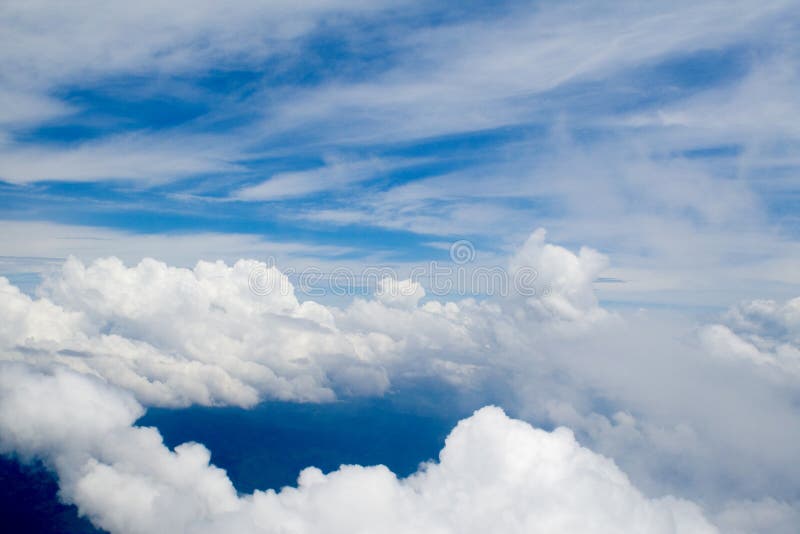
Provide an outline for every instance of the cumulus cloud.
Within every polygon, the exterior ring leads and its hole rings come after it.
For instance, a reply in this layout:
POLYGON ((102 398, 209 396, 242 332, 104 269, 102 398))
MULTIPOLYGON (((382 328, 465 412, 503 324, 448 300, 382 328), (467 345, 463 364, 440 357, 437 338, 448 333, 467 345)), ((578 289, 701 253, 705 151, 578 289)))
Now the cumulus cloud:
POLYGON ((33 300, 2 278, 0 288, 5 296, 0 311, 5 320, 1 335, 7 356, 45 364, 56 362, 84 372, 95 374, 134 392, 141 401, 150 405, 227 404, 250 406, 265 396, 282 399, 323 401, 335 399, 335 388, 357 393, 381 393, 388 383, 384 371, 362 360, 352 346, 336 329, 330 311, 314 302, 299 303, 287 278, 272 267, 253 261, 241 261, 230 267, 222 263, 199 262, 194 270, 174 268, 150 259, 129 268, 116 259, 99 260, 87 267, 73 257, 65 262, 59 276, 48 280, 40 289, 44 297, 33 300), (253 272, 261 273, 276 284, 275 290, 261 296, 250 288, 253 272), (330 373, 335 366, 335 381, 330 373))
MULTIPOLYGON (((265 398, 319 402, 343 395, 382 395, 394 382, 432 375, 459 387, 499 398, 520 417, 552 427, 566 425, 574 429, 581 443, 614 459, 649 498, 670 494, 701 501, 715 513, 735 502, 790 499, 800 477, 792 444, 800 437, 792 385, 742 368, 737 346, 707 345, 710 334, 722 328, 764 357, 777 358, 778 348, 796 343, 795 304, 760 303, 740 306, 725 316, 724 324, 701 329, 699 338, 692 337, 695 325, 668 314, 618 314, 601 308, 592 286, 607 264, 605 256, 585 247, 577 253, 545 242, 545 232, 537 230, 509 260, 509 273, 530 272, 537 293, 446 302, 431 298, 416 280, 381 279, 374 299, 358 298, 341 308, 298 299, 288 278, 273 266, 244 259, 234 264, 199 262, 193 269, 175 268, 151 259, 129 267, 113 257, 86 264, 72 258, 43 283, 34 299, 0 278, 0 359, 25 364, 26 373, 52 383, 40 391, 59 391, 58 383, 81 376, 76 392, 89 383, 128 393, 122 427, 143 437, 149 432, 129 426, 144 406, 230 405, 249 406, 265 398)), ((287 525, 312 512, 309 504, 286 504, 292 491, 235 500, 246 515, 214 516, 214 522, 230 526, 229 521, 260 524, 253 500, 280 504, 287 525)), ((90 467, 97 485, 119 485, 138 495, 151 495, 140 475, 110 470, 96 455, 90 467)), ((7 449, 42 456, 52 453, 49 442, 32 442, 17 432, 9 433, 7 449)), ((92 484, 85 481, 73 489, 104 510, 111 496, 91 493, 92 484)), ((192 465, 204 464, 198 448, 154 453, 155 457, 181 454, 192 465)), ((327 485, 296 489, 299 501, 326 487, 337 487, 340 474, 323 477, 327 485)), ((187 517, 206 513, 202 499, 182 506, 187 517)), ((102 520, 117 529, 135 520, 124 514, 102 520)), ((421 473, 392 490, 403 496, 421 473)), ((369 469, 359 476, 394 476, 369 469)), ((13 397, 5 396, 2 404, 12 406, 13 397)), ((63 488, 71 478, 61 474, 63 488)), ((174 490, 158 489, 153 496, 174 490)))
MULTIPOLYGON (((176 268, 148 258, 129 268, 116 258, 99 259, 88 265, 70 257, 56 274, 47 278, 38 290, 39 299, 29 298, 3 278, 0 283, 2 293, 0 339, 7 357, 47 364, 54 362, 101 377, 132 392, 146 405, 230 404, 249 407, 265 397, 306 401, 328 401, 340 394, 381 394, 389 385, 387 370, 393 365, 438 367, 437 358, 473 360, 503 330, 510 328, 501 307, 468 299, 458 303, 420 302, 426 293, 417 281, 386 278, 379 281, 375 300, 358 299, 344 309, 327 307, 312 301, 299 302, 290 280, 275 267, 245 259, 230 265, 200 261, 193 269, 176 268)), ((537 232, 513 261, 514 270, 527 266, 550 286, 548 294, 531 297, 526 302, 544 319, 579 321, 602 314, 590 286, 605 262, 598 253, 584 249, 577 256, 565 249, 544 243, 544 232, 537 232)), ((446 369, 453 370, 460 362, 454 361, 446 369)))
POLYGON ((696 323, 674 312, 640 313, 603 323, 596 328, 558 337, 516 333, 535 348, 537 356, 518 353, 499 365, 508 370, 514 399, 508 404, 518 406, 524 419, 572 427, 583 444, 614 458, 639 487, 651 494, 674 493, 700 500, 712 508, 724 506, 727 500, 758 500, 766 496, 789 500, 796 491, 800 473, 792 459, 795 454, 792 443, 800 437, 800 422, 795 411, 796 383, 778 380, 770 374, 754 373, 752 366, 710 352, 694 334, 696 323))
POLYGON ((544 229, 538 229, 528 239, 511 260, 511 270, 516 273, 525 268, 533 268, 536 275, 536 281, 541 288, 543 298, 533 297, 527 300, 531 306, 543 313, 576 320, 586 315, 597 316, 604 313, 599 306, 592 284, 608 266, 608 258, 589 247, 582 247, 577 255, 564 248, 545 242, 546 233, 544 229))
POLYGON ((397 306, 410 308, 414 308, 425 295, 425 290, 419 283, 410 279, 402 280, 389 277, 380 279, 375 295, 379 301, 389 306, 397 306))
POLYGON ((239 496, 224 472, 209 463, 210 453, 201 444, 185 443, 172 451, 165 447, 156 429, 131 426, 143 409, 128 393, 89 376, 61 368, 45 374, 24 364, 5 362, 0 377, 0 446, 4 452, 23 450, 40 455, 55 468, 60 479, 62 497, 76 504, 95 524, 113 533, 180 532, 330 532, 485 532, 499 529, 505 532, 596 532, 715 533, 696 505, 672 498, 646 499, 612 461, 578 445, 570 431, 561 428, 549 433, 508 417, 498 408, 485 408, 459 423, 449 436, 437 462, 425 463, 416 474, 401 480, 385 467, 343 466, 328 475, 311 466, 300 473, 297 486, 239 496))
POLYGON ((734 358, 752 363, 769 370, 778 371, 781 376, 800 380, 800 297, 781 303, 771 300, 759 300, 743 302, 727 311, 720 323, 707 326, 701 329, 699 335, 704 345, 711 353, 721 357, 734 358))
POLYGON ((235 490, 223 471, 208 465, 210 453, 199 444, 185 444, 171 451, 164 447, 161 437, 155 429, 130 426, 143 412, 143 408, 127 393, 96 378, 58 367, 48 372, 38 371, 25 364, 5 362, 0 375, 0 450, 38 455, 57 471, 62 497, 74 503, 99 526, 113 532, 147 532, 162 531, 179 532, 184 524, 193 518, 234 509, 237 503, 235 490))

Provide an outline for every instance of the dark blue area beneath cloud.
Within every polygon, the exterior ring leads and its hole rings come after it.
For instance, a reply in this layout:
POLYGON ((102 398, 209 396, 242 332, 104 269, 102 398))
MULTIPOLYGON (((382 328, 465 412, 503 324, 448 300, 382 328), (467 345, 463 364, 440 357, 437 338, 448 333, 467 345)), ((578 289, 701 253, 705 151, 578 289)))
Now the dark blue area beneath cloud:
MULTIPOLYGON (((212 463, 224 469, 240 493, 295 486, 299 472, 306 467, 315 466, 326 472, 336 470, 341 464, 385 465, 402 478, 414 473, 423 461, 436 460, 446 438, 457 422, 488 402, 494 396, 487 391, 471 394, 421 379, 418 383, 382 398, 349 399, 327 404, 304 404, 270 401, 248 410, 230 407, 194 407, 183 409, 149 409, 136 425, 157 427, 169 448, 191 441, 202 443, 212 452, 212 463)), ((56 477, 40 464, 24 466, 7 457, 0 458, 0 532, 51 533, 97 533, 87 521, 77 516, 77 508, 58 502, 56 477)))
POLYGON ((39 463, 22 464, 8 457, 0 456, 0 532, 11 534, 89 534, 103 532, 94 528, 87 519, 78 517, 76 507, 61 503, 57 497, 58 486, 55 477, 39 463))
POLYGON ((447 413, 400 405, 393 399, 346 400, 330 404, 302 404, 283 402, 266 402, 250 410, 231 408, 150 409, 137 424, 141 426, 156 426, 162 434, 167 445, 173 447, 188 441, 203 442, 212 452, 212 463, 225 469, 239 492, 250 493, 256 489, 275 489, 296 484, 298 473, 306 467, 315 466, 328 473, 343 464, 385 465, 399 476, 407 476, 416 471, 421 462, 437 458, 446 437, 459 419, 468 415, 471 410, 459 410, 447 413))

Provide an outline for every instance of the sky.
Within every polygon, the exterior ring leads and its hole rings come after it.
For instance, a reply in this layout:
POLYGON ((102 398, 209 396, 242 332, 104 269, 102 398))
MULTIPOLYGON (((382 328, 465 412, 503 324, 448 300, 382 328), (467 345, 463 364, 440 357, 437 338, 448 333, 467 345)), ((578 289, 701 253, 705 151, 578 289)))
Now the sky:
MULTIPOLYGON (((65 514, 105 532, 484 532, 501 526, 505 532, 793 532, 800 520, 800 470, 795 449, 800 433, 800 9, 797 1, 619 2, 460 2, 321 0, 127 2, 7 0, 0 7, 0 440, 5 476, 50 487, 35 524, 55 527, 65 514)), ((25 497, 3 496, 5 511, 25 497)))

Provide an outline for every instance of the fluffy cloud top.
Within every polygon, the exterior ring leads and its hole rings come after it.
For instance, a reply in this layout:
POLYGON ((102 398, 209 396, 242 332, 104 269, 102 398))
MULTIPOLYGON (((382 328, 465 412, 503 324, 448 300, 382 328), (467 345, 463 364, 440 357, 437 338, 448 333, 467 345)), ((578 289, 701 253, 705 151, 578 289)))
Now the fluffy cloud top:
POLYGON ((87 267, 75 259, 68 259, 59 275, 41 288, 44 297, 34 301, 2 279, 0 289, 5 294, 0 310, 4 320, 1 341, 8 353, 44 364, 55 361, 84 372, 93 373, 135 392, 139 399, 150 405, 227 404, 250 406, 267 394, 273 398, 321 401, 334 399, 334 387, 357 393, 381 393, 388 383, 383 371, 362 361, 349 342, 336 331, 330 311, 313 302, 298 303, 289 280, 275 269, 253 261, 240 261, 230 268, 222 263, 199 262, 194 270, 174 268, 148 259, 129 269, 116 259, 100 260, 87 267), (275 284, 274 290, 262 295, 251 290, 253 272, 275 284))
MULTIPOLYGON (((175 457, 204 473, 208 452, 194 446, 166 452, 154 431, 130 427, 144 406, 228 405, 249 406, 264 398, 318 402, 344 395, 382 394, 394 382, 433 375, 478 395, 489 393, 529 421, 572 427, 583 444, 613 458, 649 497, 671 494, 702 501, 711 511, 728 510, 728 502, 774 502, 793 511, 790 501, 799 479, 792 444, 800 438, 792 382, 753 372, 735 355, 750 354, 784 363, 760 367, 788 370, 786 356, 796 345, 795 304, 755 303, 732 310, 721 324, 700 330, 700 342, 690 336, 693 325, 644 314, 620 315, 601 309, 591 286, 606 264, 604 256, 586 248, 577 253, 545 242, 542 230, 533 235, 510 261, 510 273, 533 273, 537 294, 444 302, 432 299, 412 280, 383 279, 374 299, 356 299, 343 309, 297 299, 289 280, 275 268, 253 261, 198 263, 193 269, 175 268, 151 259, 128 268, 114 257, 86 265, 72 258, 40 287, 38 298, 31 298, 0 278, 0 358, 24 366, 6 374, 9 389, 17 382, 31 382, 42 399, 70 387, 49 419, 45 405, 24 406, 17 394, 2 396, 0 407, 7 407, 5 449, 49 458, 59 471, 64 489, 87 510, 121 506, 120 514, 98 519, 107 528, 125 531, 163 494, 180 494, 197 480, 151 491, 147 477, 153 477, 147 446, 160 463, 175 457), (122 436, 142 450, 133 472, 122 470, 89 443, 97 432, 122 436), (111 413, 86 426, 90 435, 50 434, 75 411, 84 396, 111 413), (131 487, 131 508, 106 502, 111 496, 92 492, 92 479, 98 486, 131 487), (707 344, 723 328, 739 345, 707 344)), ((227 528, 262 524, 251 501, 278 502, 287 525, 315 515, 316 505, 299 503, 345 475, 325 476, 326 485, 300 485, 298 503, 290 500, 291 491, 239 499, 231 488, 207 498, 247 513, 211 516, 204 496, 176 507, 175 522, 202 515, 227 528)), ((432 468, 406 481, 380 482, 402 495, 439 468, 432 468)), ((354 469, 360 476, 392 479, 391 473, 354 469)), ((725 518, 743 518, 743 514, 725 513, 725 518)), ((318 521, 335 521, 320 514, 318 521)))
POLYGON ((218 532, 308 533, 395 532, 480 533, 497 530, 505 532, 602 532, 705 533, 716 532, 693 504, 671 498, 650 500, 642 496, 613 462, 578 445, 569 430, 543 431, 509 418, 499 408, 484 408, 460 423, 449 436, 437 462, 428 463, 408 479, 399 479, 385 467, 344 466, 328 475, 309 467, 300 474, 297 487, 238 496, 225 472, 209 464, 210 453, 200 444, 184 444, 171 451, 164 446, 156 429, 130 426, 142 409, 130 395, 99 380, 61 368, 46 374, 23 364, 3 363, 0 381, 0 448, 4 451, 28 450, 46 459, 59 473, 62 497, 74 503, 98 525, 115 534, 162 531, 207 533, 218 532))
POLYGON ((419 302, 425 295, 425 291, 419 283, 410 279, 406 280, 397 280, 390 277, 382 279, 379 283, 375 295, 379 301, 390 306, 397 306, 411 308, 416 307, 419 302))
POLYGON ((607 257, 590 248, 582 247, 577 255, 563 248, 545 242, 546 233, 544 229, 539 229, 532 234, 521 248, 512 258, 510 263, 512 272, 518 273, 524 269, 531 269, 543 295, 550 298, 529 298, 529 304, 536 310, 544 314, 573 319, 579 319, 586 315, 602 315, 603 310, 598 307, 597 299, 591 283, 609 266, 607 257))
MULTIPOLYGON (((229 404, 249 407, 265 397, 306 401, 330 401, 338 394, 380 394, 390 385, 386 369, 393 363, 429 365, 426 356, 453 358, 457 352, 473 353, 490 341, 505 320, 499 308, 467 300, 459 304, 431 302, 419 305, 426 292, 416 281, 387 278, 380 281, 375 300, 358 300, 344 310, 329 308, 312 301, 299 302, 289 279, 274 267, 245 259, 230 265, 200 261, 193 269, 175 268, 149 258, 130 268, 115 258, 97 260, 88 266, 70 257, 57 275, 48 278, 39 289, 40 298, 32 299, 1 278, 0 343, 6 357, 49 365, 52 361, 99 377, 129 390, 145 405, 229 404)), ((553 307, 547 308, 541 295, 527 302, 552 319, 580 320, 601 313, 590 286, 603 261, 597 253, 582 250, 579 257, 562 248, 543 243, 543 231, 525 245, 522 255, 514 260, 516 270, 528 260, 552 284, 553 307), (553 274, 566 269, 567 275, 553 274)))
POLYGON ((771 300, 760 300, 744 302, 732 308, 724 315, 722 323, 706 326, 700 332, 701 340, 711 353, 723 357, 736 358, 753 363, 763 368, 776 371, 782 376, 796 380, 800 379, 800 298, 796 298, 781 304, 771 300))

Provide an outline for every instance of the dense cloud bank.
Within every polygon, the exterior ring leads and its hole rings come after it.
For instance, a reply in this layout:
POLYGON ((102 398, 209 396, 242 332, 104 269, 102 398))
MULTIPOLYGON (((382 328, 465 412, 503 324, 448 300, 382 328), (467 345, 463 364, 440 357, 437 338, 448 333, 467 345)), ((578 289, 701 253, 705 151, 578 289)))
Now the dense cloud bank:
POLYGON ((559 428, 551 434, 510 418, 497 408, 485 408, 459 423, 448 438, 438 462, 428 463, 408 479, 399 479, 385 467, 344 466, 326 475, 312 466, 300 473, 297 487, 238 496, 225 472, 209 464, 210 454, 201 444, 184 444, 171 451, 165 447, 156 429, 131 426, 143 409, 129 394, 92 377, 61 368, 47 374, 20 363, 3 363, 0 378, 0 445, 4 451, 24 451, 42 457, 55 468, 60 478, 62 495, 101 527, 115 533, 182 532, 442 532, 486 532, 497 529, 507 532, 619 532, 625 530, 659 533, 715 533, 694 504, 672 498, 649 500, 640 494, 613 462, 578 445, 569 430, 559 428))
MULTIPOLYGON (((251 406, 266 394, 274 398, 323 402, 335 397, 328 374, 335 374, 340 388, 373 394, 381 393, 388 383, 383 371, 361 360, 351 344, 336 331, 330 311, 312 302, 300 304, 292 293, 276 292, 259 297, 248 288, 249 272, 264 265, 243 260, 230 267, 220 263, 200 262, 194 270, 173 268, 149 259, 130 269, 113 258, 98 261, 87 267, 74 259, 67 260, 59 277, 43 287, 44 297, 34 301, 3 280, 0 284, 5 299, 1 312, 6 320, 1 339, 7 349, 18 352, 27 360, 47 362, 55 361, 83 372, 96 374, 131 391, 145 404, 174 406, 224 404, 251 406)), ((273 268, 266 274, 288 283, 283 275, 273 268)))
POLYGON ((720 357, 734 358, 749 362, 771 373, 776 379, 800 381, 800 298, 796 298, 781 304, 771 300, 760 300, 742 303, 734 307, 724 315, 722 323, 705 327, 701 333, 702 340, 711 352, 720 357))
MULTIPOLYGON (((460 303, 418 302, 426 293, 416 282, 383 279, 376 300, 357 300, 345 310, 325 307, 312 301, 298 302, 291 281, 275 267, 242 259, 232 266, 200 261, 194 269, 174 268, 149 258, 130 268, 115 258, 101 259, 87 266, 70 257, 58 275, 47 280, 40 289, 40 298, 32 299, 1 278, 0 343, 5 353, 47 365, 57 362, 77 370, 92 373, 133 392, 143 404, 170 406, 229 404, 249 407, 265 397, 316 402, 334 400, 336 393, 380 395, 390 384, 385 370, 394 361, 422 360, 442 352, 451 362, 454 354, 470 352, 494 343, 510 325, 498 305, 467 300, 460 303)), ((521 302, 508 300, 521 313, 544 322, 593 320, 603 316, 590 285, 605 260, 596 252, 584 250, 579 257, 560 247, 544 243, 544 231, 536 232, 512 261, 512 269, 530 266, 542 285, 553 288, 546 299, 534 295, 521 302)))
POLYGON ((44 458, 59 474, 63 495, 101 526, 115 532, 146 532, 166 523, 170 531, 294 527, 296 532, 383 530, 391 522, 404 531, 486 531, 484 521, 504 521, 504 531, 581 530, 581 520, 616 531, 633 524, 648 532, 709 531, 699 512, 686 502, 659 497, 670 494, 700 502, 728 532, 790 531, 800 477, 794 444, 800 441, 800 425, 796 413, 798 325, 797 301, 744 303, 726 313, 717 324, 701 327, 673 315, 611 313, 600 306, 592 286, 607 264, 606 257, 589 249, 574 252, 545 242, 545 232, 537 230, 509 260, 509 273, 529 268, 546 292, 444 302, 429 297, 415 281, 382 280, 374 299, 357 299, 343 308, 298 300, 288 278, 274 267, 245 259, 233 264, 199 262, 193 269, 175 268, 150 259, 129 268, 113 257, 86 265, 71 258, 30 297, 0 278, 0 350, 3 366, 0 408, 4 451, 44 458), (509 420, 494 410, 483 411, 456 428, 438 463, 401 482, 383 468, 348 467, 327 476, 307 469, 298 488, 239 497, 223 472, 209 465, 209 452, 195 443, 168 450, 156 430, 131 426, 147 406, 232 405, 247 407, 267 398, 321 403, 349 395, 382 395, 396 379, 439 378, 468 391, 501 391, 509 409, 527 421, 572 428, 581 443, 614 460, 633 481, 633 486, 610 462, 578 446, 564 429, 548 434, 509 420), (367 500, 375 514, 344 513, 348 503, 367 500))

